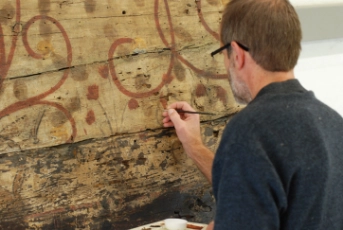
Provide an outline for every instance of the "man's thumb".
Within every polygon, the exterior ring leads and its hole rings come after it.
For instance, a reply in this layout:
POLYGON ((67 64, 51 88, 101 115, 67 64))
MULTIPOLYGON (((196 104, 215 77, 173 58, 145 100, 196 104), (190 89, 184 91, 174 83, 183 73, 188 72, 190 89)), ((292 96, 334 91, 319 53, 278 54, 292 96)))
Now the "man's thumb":
POLYGON ((179 115, 176 111, 175 109, 168 109, 168 114, 171 120, 174 124, 174 125, 178 123, 179 123, 179 122, 181 119, 179 115))

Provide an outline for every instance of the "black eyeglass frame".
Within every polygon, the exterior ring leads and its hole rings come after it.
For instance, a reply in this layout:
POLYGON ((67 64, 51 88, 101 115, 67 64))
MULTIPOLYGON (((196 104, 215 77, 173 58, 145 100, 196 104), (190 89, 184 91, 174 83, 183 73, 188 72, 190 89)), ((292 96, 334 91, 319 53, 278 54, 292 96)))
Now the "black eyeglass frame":
MULTIPOLYGON (((231 42, 219 48, 211 53, 211 55, 212 57, 217 54, 224 50, 225 49, 229 48, 231 46, 231 42)), ((235 41, 239 47, 248 52, 249 52, 249 48, 236 41, 235 41)))

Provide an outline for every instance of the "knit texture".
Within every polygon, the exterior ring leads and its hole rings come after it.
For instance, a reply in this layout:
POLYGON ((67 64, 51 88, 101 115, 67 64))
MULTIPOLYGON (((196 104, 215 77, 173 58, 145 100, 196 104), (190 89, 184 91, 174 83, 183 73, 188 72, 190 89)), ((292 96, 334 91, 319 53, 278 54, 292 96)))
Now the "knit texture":
POLYGON ((343 119, 339 114, 315 98, 313 93, 303 88, 297 80, 293 79, 285 82, 273 83, 263 88, 252 102, 231 120, 224 131, 221 142, 215 157, 213 167, 213 189, 217 205, 215 220, 215 230, 302 230, 343 230, 343 119))

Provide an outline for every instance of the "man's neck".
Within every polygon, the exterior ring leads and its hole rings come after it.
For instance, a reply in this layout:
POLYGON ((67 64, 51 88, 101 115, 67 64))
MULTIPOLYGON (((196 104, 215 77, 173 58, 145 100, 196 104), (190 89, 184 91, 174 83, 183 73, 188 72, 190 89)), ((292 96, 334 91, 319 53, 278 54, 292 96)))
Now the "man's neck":
POLYGON ((292 70, 288 72, 274 72, 266 71, 262 69, 260 69, 255 71, 251 78, 251 80, 249 86, 252 98, 255 98, 259 91, 266 86, 272 83, 277 82, 281 82, 296 78, 294 77, 294 71, 292 70))

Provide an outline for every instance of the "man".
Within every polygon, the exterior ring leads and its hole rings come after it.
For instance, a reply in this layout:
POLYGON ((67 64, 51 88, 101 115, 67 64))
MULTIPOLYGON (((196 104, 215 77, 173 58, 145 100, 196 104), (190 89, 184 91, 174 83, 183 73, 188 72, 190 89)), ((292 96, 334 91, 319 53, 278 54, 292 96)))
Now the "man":
POLYGON ((293 70, 297 62, 301 48, 301 31, 298 16, 288 0, 231 0, 225 8, 221 26, 221 41, 224 46, 224 62, 236 100, 249 104, 229 122, 223 133, 221 142, 215 155, 203 145, 200 134, 199 116, 192 114, 178 114, 175 109, 194 110, 185 102, 172 103, 169 107, 168 112, 164 112, 164 127, 174 127, 187 155, 192 159, 212 184, 217 206, 214 222, 209 225, 208 229, 222 230, 226 229, 241 230, 249 229, 316 230, 324 229, 343 230, 343 120, 340 115, 316 99, 313 93, 304 89, 294 77, 293 70))

